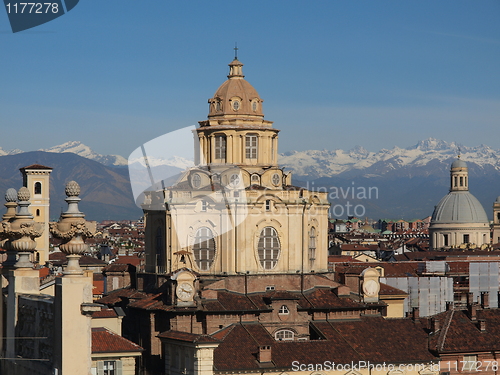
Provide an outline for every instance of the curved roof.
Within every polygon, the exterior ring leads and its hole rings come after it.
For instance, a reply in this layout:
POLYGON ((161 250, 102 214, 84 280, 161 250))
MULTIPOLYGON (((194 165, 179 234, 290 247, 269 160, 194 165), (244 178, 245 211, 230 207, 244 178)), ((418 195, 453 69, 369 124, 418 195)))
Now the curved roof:
POLYGON ((209 99, 210 106, 209 117, 229 115, 232 116, 249 115, 263 117, 262 108, 262 100, 256 90, 249 82, 245 80, 242 70, 243 63, 236 59, 229 64, 230 68, 230 73, 227 80, 222 84, 214 94, 213 98, 209 99), (232 104, 234 100, 240 101, 237 107, 232 104))
POLYGON ((432 216, 431 223, 482 223, 489 223, 486 213, 480 202, 468 191, 453 191, 444 196, 435 208, 432 216))
POLYGON ((467 168, 467 163, 460 159, 457 159, 452 163, 451 168, 467 168))

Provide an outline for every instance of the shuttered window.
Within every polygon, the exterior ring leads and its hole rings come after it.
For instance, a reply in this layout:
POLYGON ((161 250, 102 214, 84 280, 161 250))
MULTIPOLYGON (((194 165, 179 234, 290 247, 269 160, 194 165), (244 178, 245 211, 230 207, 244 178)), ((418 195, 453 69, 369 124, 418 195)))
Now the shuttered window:
POLYGON ((277 232, 273 227, 265 227, 261 232, 258 244, 258 254, 260 262, 263 268, 267 270, 273 269, 277 264, 280 254, 280 244, 277 232))
POLYGON ((199 228, 196 234, 193 247, 194 257, 197 267, 201 270, 208 270, 211 266, 214 260, 216 250, 215 246, 215 242, 212 231, 208 227, 199 228))

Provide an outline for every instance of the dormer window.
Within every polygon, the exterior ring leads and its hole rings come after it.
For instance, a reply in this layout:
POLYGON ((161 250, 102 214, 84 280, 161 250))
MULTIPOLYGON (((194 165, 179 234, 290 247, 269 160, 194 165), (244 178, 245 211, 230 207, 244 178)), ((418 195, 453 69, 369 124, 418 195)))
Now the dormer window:
POLYGON ((232 103, 233 110, 238 111, 240 108, 240 101, 238 100, 233 100, 232 103))
POLYGON ((290 311, 286 305, 282 305, 279 310, 279 315, 287 315, 291 312, 290 311))
POLYGON ((278 341, 289 341, 294 340, 294 332, 290 330, 284 329, 282 330, 280 330, 275 333, 275 339, 278 341))
POLYGON ((255 113, 256 112, 258 108, 258 104, 256 100, 252 101, 252 109, 255 113))

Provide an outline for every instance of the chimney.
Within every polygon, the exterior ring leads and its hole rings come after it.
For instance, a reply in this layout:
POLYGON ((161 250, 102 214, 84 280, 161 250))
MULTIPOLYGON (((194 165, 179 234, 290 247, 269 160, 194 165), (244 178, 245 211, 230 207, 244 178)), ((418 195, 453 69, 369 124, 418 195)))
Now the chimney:
POLYGON ((479 307, 478 304, 474 303, 470 305, 469 304, 468 308, 471 321, 477 321, 477 311, 479 307))
POLYGON ((440 322, 436 318, 432 318, 431 321, 431 330, 432 332, 436 332, 440 330, 440 322))
POLYGON ((471 292, 467 294, 467 305, 469 306, 473 304, 474 303, 473 298, 473 293, 471 292))
POLYGON ((481 295, 481 308, 486 309, 484 308, 489 308, 489 292, 482 292, 481 295))
POLYGON ((479 328, 481 332, 485 332, 486 330, 486 320, 484 319, 479 319, 479 328))
POLYGON ((413 307, 411 316, 413 321, 415 321, 419 319, 419 308, 417 307, 413 307))
POLYGON ((267 346, 259 346, 258 359, 259 363, 262 363, 271 362, 271 346, 269 345, 265 345, 267 346))

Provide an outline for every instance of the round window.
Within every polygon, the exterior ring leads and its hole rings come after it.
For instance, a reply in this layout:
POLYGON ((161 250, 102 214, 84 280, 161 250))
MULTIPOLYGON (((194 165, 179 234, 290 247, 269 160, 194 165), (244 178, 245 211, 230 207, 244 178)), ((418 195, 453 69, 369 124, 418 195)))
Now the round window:
POLYGON ((238 174, 233 174, 230 176, 230 180, 229 182, 231 186, 235 187, 239 185, 240 183, 240 175, 238 174))
POLYGON ((233 109, 236 111, 240 109, 240 101, 238 100, 233 100, 232 103, 233 109))
POLYGON ((274 173, 272 177, 272 181, 273 185, 278 186, 280 184, 280 180, 281 180, 279 175, 278 173, 274 173))
POLYGON ((198 174, 196 173, 192 175, 191 182, 193 187, 195 188, 199 188, 201 185, 201 176, 198 174))

